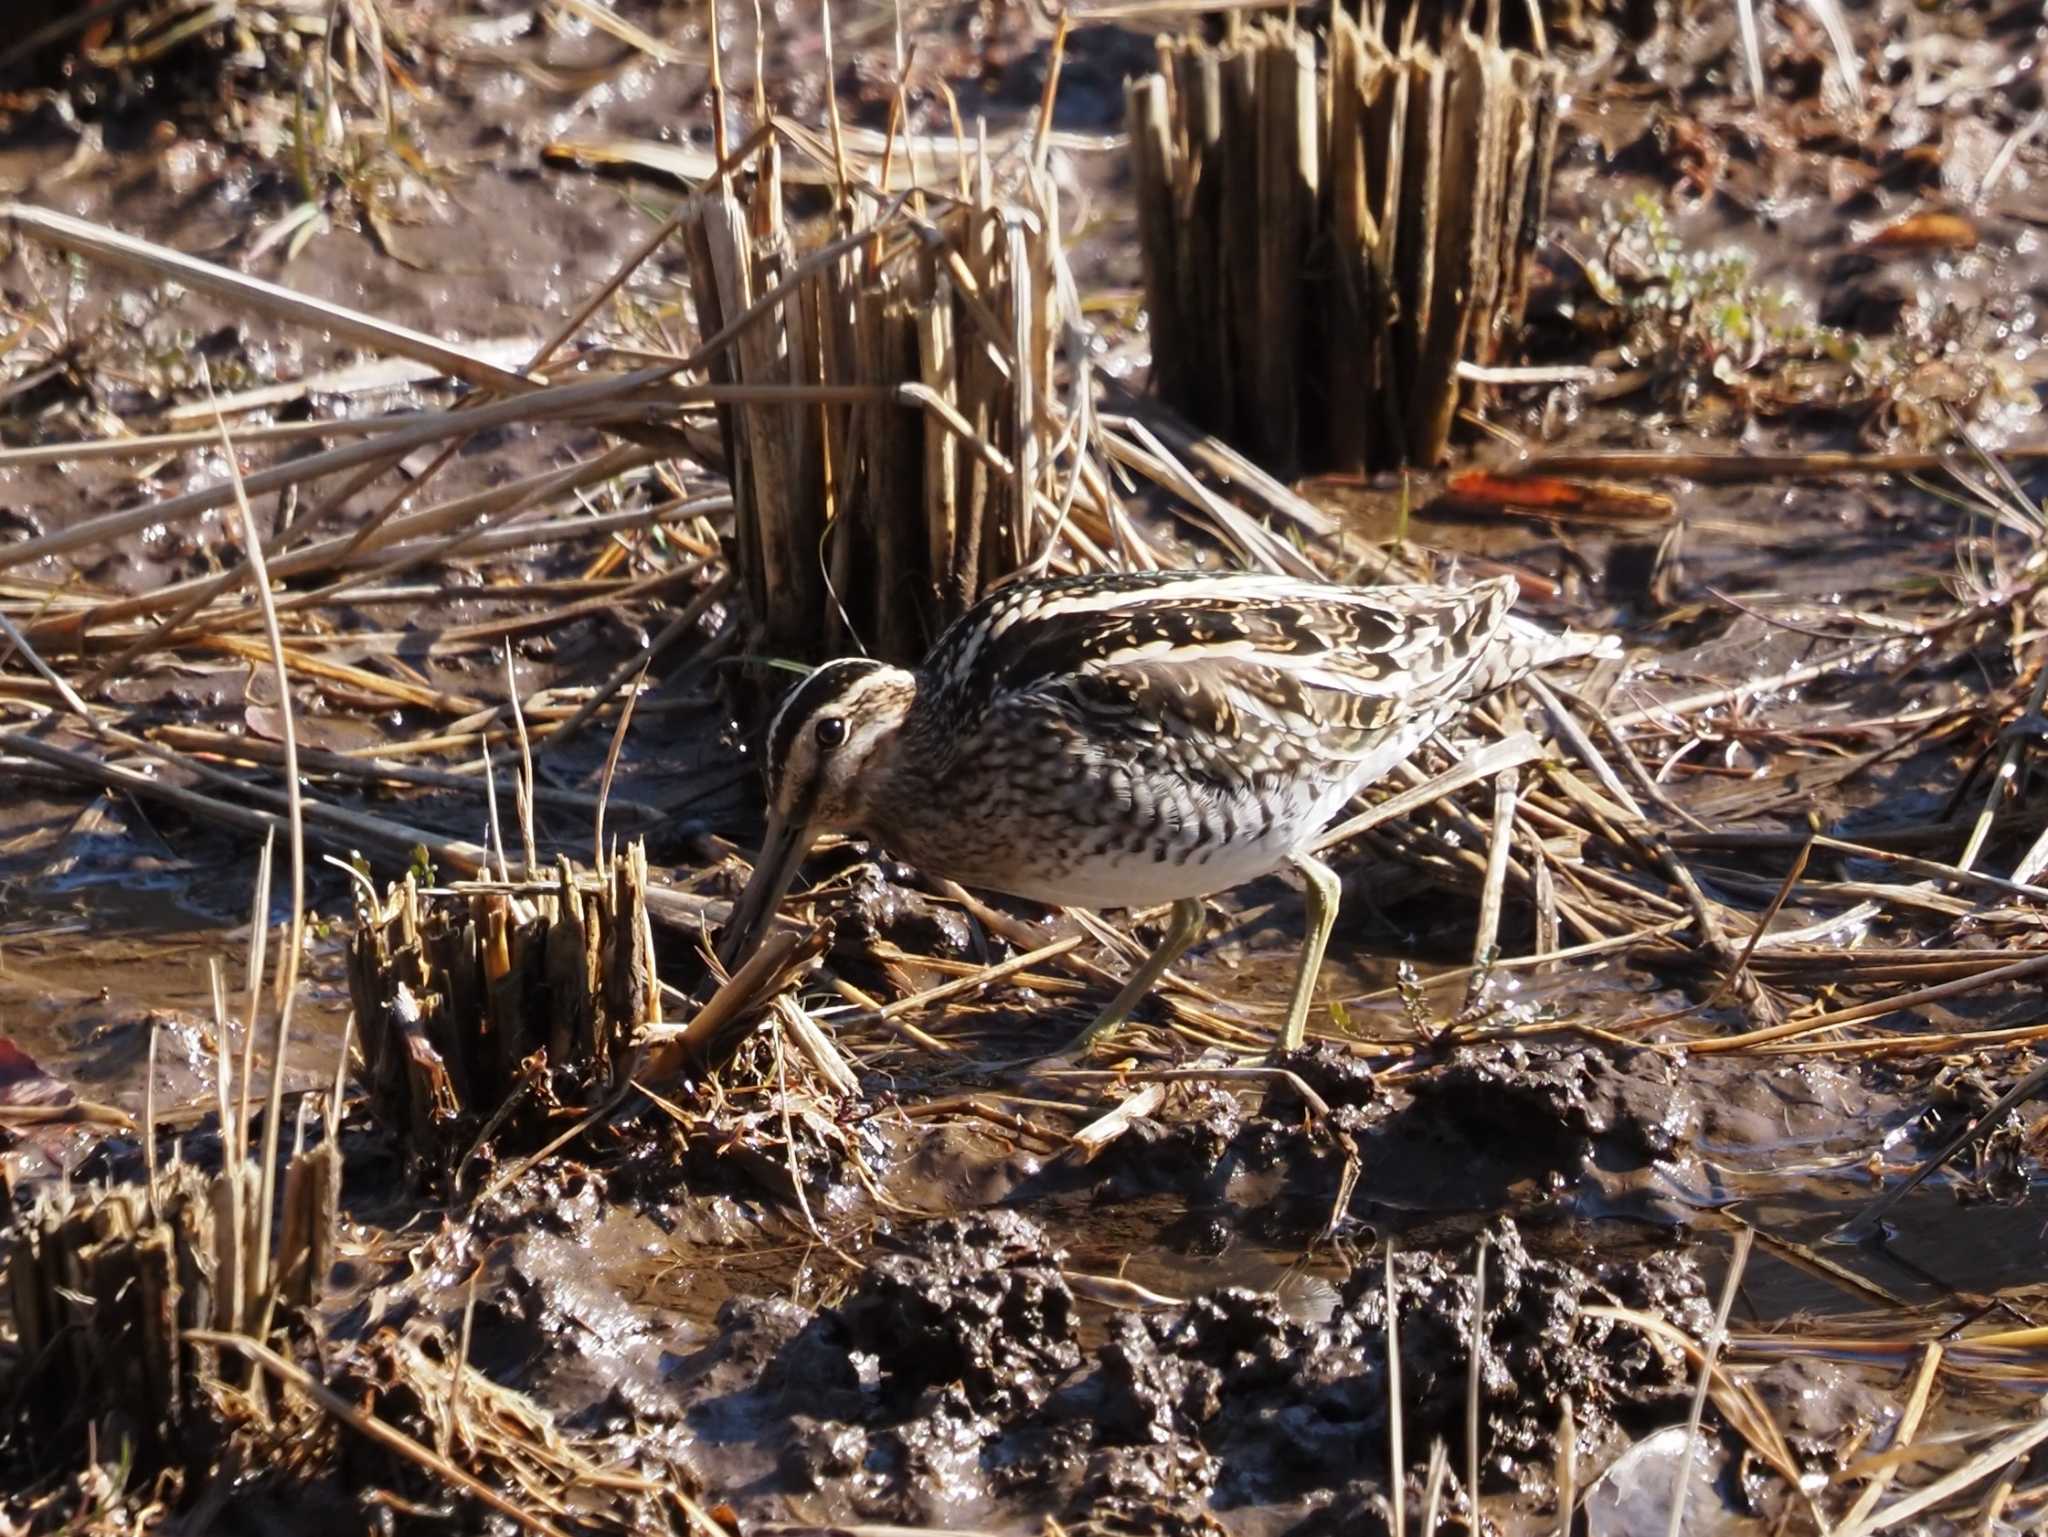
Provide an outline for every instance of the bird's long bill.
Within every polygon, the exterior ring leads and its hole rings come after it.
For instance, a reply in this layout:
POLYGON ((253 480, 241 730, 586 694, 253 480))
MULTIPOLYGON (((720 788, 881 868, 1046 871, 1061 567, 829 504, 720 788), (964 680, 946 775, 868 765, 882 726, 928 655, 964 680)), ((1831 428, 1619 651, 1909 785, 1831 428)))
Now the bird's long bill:
POLYGON ((780 813, 771 810, 766 837, 754 864, 752 876, 735 905, 719 947, 720 962, 731 974, 752 955, 765 935, 777 907, 786 894, 814 840, 809 828, 789 822, 780 813))

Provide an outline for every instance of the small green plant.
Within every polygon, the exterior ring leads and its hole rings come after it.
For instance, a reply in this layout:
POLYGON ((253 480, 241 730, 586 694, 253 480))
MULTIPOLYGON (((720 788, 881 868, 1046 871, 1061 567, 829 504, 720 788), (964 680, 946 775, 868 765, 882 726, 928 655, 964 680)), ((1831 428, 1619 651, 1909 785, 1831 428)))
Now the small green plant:
POLYGON ((256 382, 246 355, 233 344, 209 348, 177 311, 182 291, 175 283, 120 292, 106 312, 95 311, 86 300, 92 288, 82 258, 50 255, 26 242, 15 252, 24 283, 21 293, 0 298, 0 440, 31 439, 43 432, 96 436, 121 434, 127 417, 192 391, 198 385, 202 352, 216 387, 232 391, 256 382))
POLYGON ((1596 302, 1595 313, 1581 317, 1596 333, 1611 337, 1621 367, 1653 372, 1678 389, 1680 407, 1691 410, 1701 393, 1715 385, 1736 389, 1746 378, 1793 360, 1814 361, 1829 356, 1840 335, 1818 325, 1799 296, 1758 282, 1753 255, 1737 246, 1705 251, 1688 246, 1672 226, 1663 202, 1641 193, 1621 208, 1607 210, 1597 230, 1598 254, 1583 266, 1596 302))
POLYGON ((303 37, 287 22, 275 32, 275 73, 285 77, 280 88, 257 96, 249 112, 246 140, 259 154, 288 166, 301 199, 263 231, 251 248, 252 257, 282 244, 288 263, 307 243, 339 222, 365 226, 389 255, 404 261, 392 234, 398 224, 417 221, 417 207, 435 191, 439 180, 400 107, 405 95, 394 92, 386 42, 387 19, 377 0, 339 0, 322 31, 303 37))
POLYGON ((1688 244, 1674 228, 1664 203, 1646 193, 1605 212, 1593 231, 1597 254, 1581 263, 1592 299, 1566 311, 1627 382, 1631 377, 1687 425, 1739 427, 1754 416, 1837 415, 1874 443, 1902 439, 1928 447, 1949 437, 1955 422, 2024 417, 2039 408, 2036 398, 1988 315, 1947 300, 1902 305, 1895 332, 1871 337, 1820 323, 1809 299, 1759 278, 1755 256, 1740 247, 1702 249, 1688 244))
POLYGON ((421 221, 419 210, 438 190, 442 175, 424 152, 409 110, 425 93, 401 61, 418 53, 385 0, 154 0, 125 8, 113 41, 86 51, 87 63, 139 91, 147 80, 178 83, 164 104, 175 116, 204 118, 203 135, 237 147, 297 198, 257 232, 248 254, 256 257, 282 246, 287 262, 317 235, 338 225, 365 228, 398 260, 391 233, 398 224, 421 221))

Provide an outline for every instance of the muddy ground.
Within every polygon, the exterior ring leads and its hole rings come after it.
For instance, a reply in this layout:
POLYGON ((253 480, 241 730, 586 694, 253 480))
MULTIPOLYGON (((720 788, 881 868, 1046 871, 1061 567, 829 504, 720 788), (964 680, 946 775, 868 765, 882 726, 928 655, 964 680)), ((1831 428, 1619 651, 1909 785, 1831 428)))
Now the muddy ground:
MULTIPOLYGON (((1927 1444, 1882 1472, 1897 1500, 2037 1415, 2038 1342, 1951 1353, 1929 1402, 1911 1403, 1927 1340, 2041 1328, 2041 1110, 2022 1105, 1855 1246, 1830 1235, 2035 1066, 2038 978, 1993 981, 1780 1041, 1725 1042, 2040 954, 2042 909, 2022 864, 2040 828, 2039 513, 2040 308, 2048 301, 2048 34, 2037 4, 1873 5, 1849 10, 1860 98, 1804 8, 1766 9, 1767 101, 1749 100, 1732 7, 1553 16, 1573 90, 1522 364, 1603 372, 1499 389, 1459 464, 1537 453, 1713 453, 1722 474, 1648 474, 1677 514, 1653 527, 1421 511, 1410 538, 1522 576, 1533 616, 1622 636, 1632 659, 1605 706, 1624 715, 1682 857, 1718 903, 1760 918, 1813 830, 1862 852, 1814 851, 1742 987, 1703 949, 1646 930, 1673 892, 1616 863, 1636 941, 1493 976, 1464 1017, 1476 900, 1399 839, 1338 851, 1347 891, 1312 1043, 1281 1080, 1177 1079, 1093 1157, 1071 1135, 1147 1084, 1141 1070, 1224 1064, 1165 1015, 1106 1057, 1141 1073, 1105 1082, 1037 1063, 1102 997, 1059 963, 910 1017, 924 1044, 824 988, 861 1092, 799 1104, 759 1039, 719 1089, 671 1084, 680 1118, 639 1103, 514 1180, 509 1155, 430 1197, 399 1136, 356 1099, 344 1122, 343 1253, 298 1342, 343 1397, 429 1445, 441 1411, 407 1381, 404 1350, 427 1347, 536 1402, 589 1462, 622 1478, 552 1510, 561 1527, 1322 1532, 1470 1528, 1474 1473, 1487 1530, 1590 1532, 1661 1532, 1684 1467, 1689 1533, 1806 1531, 1844 1512, 1896 1437, 1927 1444), (1944 452, 1968 436, 2014 477, 1986 492, 1925 472, 1727 474, 1726 456, 1944 452), (1698 1444, 1684 1437, 1700 1363, 1735 1251, 1746 1254, 1698 1444), (2006 886, 1972 886, 1954 867, 1985 804, 2001 814, 1972 860, 2006 886), (1660 717, 1658 704, 1791 674, 1781 687, 1660 717)), ((140 61, 105 30, 1 58, 0 189, 411 327, 520 357, 608 278, 680 198, 674 179, 589 164, 597 139, 710 150, 713 93, 702 9, 637 1, 612 8, 655 48, 592 24, 581 7, 379 6, 398 126, 346 92, 326 160, 305 155, 308 28, 281 4, 140 61)), ((11 1124, 3 1163, 17 1213, 55 1182, 139 1176, 143 1141, 110 1121, 169 1111, 158 1152, 218 1163, 211 963, 241 977, 257 851, 248 834, 0 749, 0 1101, 108 1112, 11 1124)), ((0 251, 0 540, 24 541, 219 479, 219 451, 36 463, 9 451, 205 421, 205 397, 304 380, 239 425, 360 416, 454 398, 446 383, 351 380, 361 349, 58 255, 17 234, 0 251)), ((505 698, 499 637, 516 616, 567 610, 512 644, 519 695, 581 699, 698 596, 716 527, 450 561, 330 609, 321 655, 470 702, 505 698), (608 581, 676 576, 614 603, 608 581)), ((5 1457, 9 1518, 46 1529, 460 1531, 500 1522, 434 1472, 343 1431, 124 1488, 61 1385, 16 1358, 5 1457)), ((613 828, 646 837, 661 887, 728 898, 760 825, 752 756, 726 678, 682 649, 653 668, 609 791, 613 828)), ((1121 133, 1123 81, 1184 18, 1162 11, 1072 30, 1052 114, 1071 261, 1108 389, 1141 393, 1149 354, 1121 133)), ((915 60, 910 126, 950 132, 941 80, 998 146, 1031 131, 1053 54, 1051 22, 1021 6, 834 7, 837 103, 852 128, 886 130, 901 56, 915 60)), ((999 932, 903 868, 856 847, 813 862, 838 974, 870 997, 904 997, 1012 952, 999 932)), ((0 612, 27 625, 56 594, 138 597, 237 559, 227 512, 0 570, 0 612)), ((244 656, 145 655, 93 685, 127 731, 279 736, 272 680, 244 656)), ((1278 878, 1231 895, 1180 973, 1206 1007, 1267 1028, 1289 980, 1301 900, 1278 878)), ((319 866, 287 1084, 329 1084, 348 1015, 349 876, 319 866)), ((294 690, 301 746, 342 754, 430 736, 462 713, 332 679, 294 690)), ((311 793, 481 842, 473 746, 408 756, 445 783, 315 779, 311 793)), ((478 435, 432 482, 436 498, 491 488, 600 450, 595 431, 536 424, 478 435)), ((663 249, 578 334, 579 349, 682 343, 686 263, 663 249)), ((1892 1530, 2039 1531, 2048 1476, 2020 1455, 1892 1530)), ((542 753, 542 848, 587 858, 609 724, 542 753)), ((771 109, 821 125, 827 56, 810 6, 777 7, 758 50, 771 109)), ((18 653, 0 642, 0 726, 95 751, 18 653)), ((587 512, 718 490, 714 472, 686 460, 583 501, 587 512)), ((701 932, 677 919, 655 935, 673 1014, 704 981, 701 932)), ((721 12, 735 125, 754 86, 754 11, 721 12)), ((1303 488, 1348 517, 1386 506, 1390 484, 1303 488)), ((1502 956, 1539 948, 1530 905, 1509 898, 1502 956)), ((375 515, 390 485, 319 511, 343 532, 375 515)), ((1039 944, 1080 931, 1015 904, 1039 944)), ((688 639, 708 645, 731 616, 711 602, 688 639)), ((110 649, 52 658, 82 682, 110 649)), ((269 498, 266 526, 312 512, 269 498)))

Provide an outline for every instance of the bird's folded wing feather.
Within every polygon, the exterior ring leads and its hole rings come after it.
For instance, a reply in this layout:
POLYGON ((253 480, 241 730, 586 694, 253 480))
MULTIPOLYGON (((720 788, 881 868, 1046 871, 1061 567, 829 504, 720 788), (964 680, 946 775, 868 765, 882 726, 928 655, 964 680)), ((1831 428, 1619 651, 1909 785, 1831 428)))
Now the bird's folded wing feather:
POLYGON ((1072 724, 1092 749, 1142 759, 1166 753, 1186 772, 1234 785, 1319 769, 1337 774, 1369 758, 1408 721, 1437 716, 1457 698, 1513 599, 1504 583, 1455 592, 1436 589, 1345 590, 1273 578, 1271 593, 1259 592, 1243 580, 1214 602, 1181 592, 1155 605, 1129 602, 1100 616, 1069 613, 1057 632, 1013 627, 1006 646, 983 661, 1002 669, 995 699, 1072 724))

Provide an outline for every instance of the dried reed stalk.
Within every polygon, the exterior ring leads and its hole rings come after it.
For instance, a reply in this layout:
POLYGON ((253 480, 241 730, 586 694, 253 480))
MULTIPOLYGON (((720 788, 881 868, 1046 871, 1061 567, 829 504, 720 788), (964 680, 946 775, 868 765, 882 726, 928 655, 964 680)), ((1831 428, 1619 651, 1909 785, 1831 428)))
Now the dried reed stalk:
POLYGON ((732 401, 718 407, 735 497, 733 562, 753 652, 810 661, 857 647, 886 660, 915 661, 939 630, 992 584, 1040 556, 1051 537, 1056 250, 1048 233, 1058 227, 1049 178, 1032 181, 1039 206, 1024 210, 981 197, 931 206, 921 218, 863 188, 841 187, 840 224, 852 234, 800 253, 780 216, 780 183, 770 161, 743 194, 723 179, 698 196, 684 225, 699 332, 708 339, 738 334, 709 364, 714 384, 796 386, 817 392, 805 401, 732 401))
POLYGON ((645 851, 635 843, 594 884, 580 879, 564 860, 552 885, 518 895, 498 891, 429 895, 409 875, 380 902, 361 884, 349 968, 351 998, 361 1036, 371 1114, 397 1137, 423 1182, 453 1192, 469 1159, 503 1150, 526 1151, 548 1138, 567 1114, 606 1103, 627 1077, 642 1028, 660 1021, 659 993, 647 916, 645 851))
POLYGON ((1408 36, 1389 46, 1377 21, 1358 22, 1340 8, 1333 13, 1322 66, 1307 33, 1276 22, 1240 29, 1220 48, 1193 37, 1161 45, 1161 70, 1129 87, 1127 117, 1157 387, 1176 409, 1277 469, 1355 471, 1440 463, 1458 410, 1481 385, 1460 377, 1460 363, 1490 365, 1507 352, 1525 308, 1556 142, 1562 67, 1456 27, 1434 45, 1408 36))
POLYGON ((46 1190, 5 1240, 5 1286, 20 1348, 6 1391, 22 1432, 38 1443, 77 1447, 89 1425, 106 1455, 129 1447, 141 1468, 208 1465, 229 1431, 211 1393, 217 1381, 241 1379, 241 1369, 224 1369, 213 1348, 186 1339, 186 1331, 216 1329, 257 1335, 275 1300, 296 1311, 314 1303, 335 1256, 341 1160, 335 1143, 329 1140, 293 1155, 285 1170, 281 1236, 267 1277, 256 1270, 257 1229, 271 1224, 255 1181, 237 1153, 218 1174, 176 1161, 144 1185, 99 1189, 62 1184, 46 1190))

